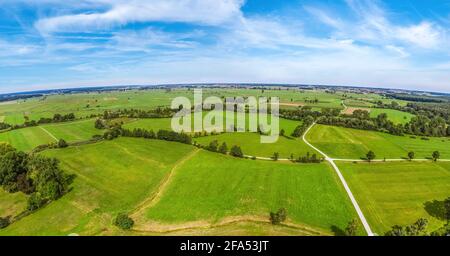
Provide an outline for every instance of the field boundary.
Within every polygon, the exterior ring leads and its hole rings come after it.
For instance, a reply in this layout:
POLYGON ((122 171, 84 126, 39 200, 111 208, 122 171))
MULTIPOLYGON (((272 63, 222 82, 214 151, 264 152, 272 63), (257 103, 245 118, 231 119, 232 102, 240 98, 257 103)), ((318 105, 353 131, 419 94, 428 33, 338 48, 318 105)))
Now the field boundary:
MULTIPOLYGON (((134 228, 130 231, 145 233, 165 233, 181 231, 186 230, 207 229, 221 227, 233 224, 239 223, 243 223, 270 224, 270 220, 266 217, 260 216, 230 216, 224 218, 216 223, 214 223, 203 221, 192 221, 183 223, 175 224, 166 224, 168 225, 157 223, 144 225, 144 227, 138 228, 134 228), (147 227, 151 225, 151 228, 147 227)), ((280 227, 284 227, 293 228, 312 236, 323 235, 330 235, 330 233, 312 228, 304 225, 298 224, 291 222, 281 223, 280 227)))
POLYGON ((158 201, 159 203, 160 198, 170 183, 174 175, 175 171, 187 161, 197 154, 200 150, 201 149, 195 149, 187 155, 182 158, 173 166, 169 172, 169 173, 161 182, 155 193, 153 193, 147 198, 136 206, 136 208, 131 211, 129 215, 136 215, 141 212, 145 208, 154 206, 158 201))
POLYGON ((312 148, 324 156, 326 161, 328 161, 336 172, 353 205, 361 221, 366 232, 369 236, 374 236, 374 234, 371 229, 363 213, 358 204, 345 179, 337 166, 332 158, 328 157, 325 153, 321 151, 306 140, 306 136, 309 131, 314 127, 315 123, 313 123, 305 132, 302 137, 303 141, 312 148))

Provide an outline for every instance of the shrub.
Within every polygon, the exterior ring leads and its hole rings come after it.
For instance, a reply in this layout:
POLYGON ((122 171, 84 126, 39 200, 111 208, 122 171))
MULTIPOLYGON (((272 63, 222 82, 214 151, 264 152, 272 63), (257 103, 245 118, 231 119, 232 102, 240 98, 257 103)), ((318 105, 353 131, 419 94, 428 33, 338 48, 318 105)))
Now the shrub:
POLYGON ((273 225, 277 225, 285 221, 287 217, 287 212, 285 208, 280 208, 276 213, 272 212, 270 214, 270 220, 273 225))
POLYGON ((6 228, 6 227, 10 225, 10 221, 9 217, 0 217, 0 229, 6 228))
POLYGON ((41 193, 34 193, 28 198, 27 205, 27 210, 32 211, 39 209, 39 208, 45 204, 45 201, 40 194, 41 193))
POLYGON ((230 156, 231 155, 235 157, 238 157, 243 158, 244 155, 240 147, 235 145, 235 146, 232 147, 230 152, 230 156))
POLYGON ((68 147, 68 146, 67 142, 63 139, 60 139, 58 142, 58 148, 64 148, 68 147))
POLYGON ((128 230, 131 229, 134 224, 133 218, 132 220, 128 215, 124 213, 120 213, 115 219, 113 224, 120 228, 124 230, 128 230))

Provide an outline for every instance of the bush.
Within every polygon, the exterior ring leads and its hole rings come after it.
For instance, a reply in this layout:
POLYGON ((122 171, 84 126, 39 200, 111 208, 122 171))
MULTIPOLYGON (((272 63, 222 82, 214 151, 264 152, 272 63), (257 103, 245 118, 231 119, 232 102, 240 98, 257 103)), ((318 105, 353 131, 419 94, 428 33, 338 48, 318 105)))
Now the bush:
POLYGON ((230 151, 230 155, 234 156, 235 157, 243 158, 244 156, 244 155, 240 147, 235 145, 235 146, 232 147, 230 151))
POLYGON ((280 208, 276 213, 272 212, 270 214, 270 220, 273 225, 277 225, 285 221, 287 217, 287 212, 285 208, 280 208))
POLYGON ((58 142, 58 148, 64 148, 68 147, 68 146, 67 142, 63 139, 60 139, 58 142))
POLYGON ((10 221, 9 217, 0 217, 0 229, 6 228, 6 227, 10 225, 10 221))
POLYGON ((115 219, 113 224, 120 228, 124 230, 128 230, 131 229, 134 224, 134 222, 128 215, 124 213, 120 213, 115 219))
POLYGON ((28 198, 27 205, 27 210, 32 211, 36 210, 43 206, 45 203, 45 201, 40 194, 41 193, 34 193, 28 198))

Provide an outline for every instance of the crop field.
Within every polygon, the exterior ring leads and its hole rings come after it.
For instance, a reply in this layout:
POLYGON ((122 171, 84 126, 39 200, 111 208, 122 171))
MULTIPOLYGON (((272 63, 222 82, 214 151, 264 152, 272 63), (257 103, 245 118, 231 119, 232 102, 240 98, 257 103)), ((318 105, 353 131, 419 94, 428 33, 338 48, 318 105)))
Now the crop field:
POLYGON ((385 109, 373 108, 371 109, 370 110, 370 116, 374 118, 378 116, 379 114, 386 113, 387 115, 389 120, 390 120, 396 124, 404 124, 410 121, 412 117, 414 117, 415 116, 409 113, 391 109, 385 109))
POLYGON ((112 219, 117 213, 131 210, 154 191, 176 162, 192 152, 194 147, 167 142, 132 139, 123 139, 64 149, 46 151, 45 155, 60 159, 63 169, 72 174, 76 175, 71 191, 65 196, 33 214, 28 216, 13 224, 4 230, 0 230, 0 235, 12 234, 17 235, 25 234, 44 235, 66 235, 74 233, 95 235, 104 232, 115 232, 111 224, 112 219))
POLYGON ((0 133, 0 142, 7 142, 17 149, 25 151, 29 151, 37 146, 54 142, 58 139, 63 139, 69 142, 73 142, 90 139, 94 134, 102 134, 102 131, 95 129, 94 124, 94 120, 85 120, 66 123, 61 123, 51 124, 34 127, 30 127, 14 130, 7 132, 0 133))
POLYGON ((382 235, 394 225, 410 225, 420 218, 426 218, 429 222, 429 231, 434 231, 444 224, 443 200, 447 198, 450 194, 450 163, 407 163, 404 162, 400 163, 338 163, 338 164, 364 212, 371 226, 377 234, 382 235))
POLYGON ((266 219, 269 212, 283 207, 288 210, 290 222, 312 226, 329 233, 345 228, 346 223, 355 217, 355 213, 339 182, 332 169, 326 164, 309 164, 300 165, 288 163, 280 164, 271 162, 234 159, 230 157, 204 151, 199 153, 176 170, 174 177, 159 198, 142 209, 138 218, 139 227, 145 228, 148 221, 157 223, 161 225, 173 223, 196 222, 217 222, 229 216, 261 216, 266 219))
POLYGON ((450 159, 450 138, 428 138, 428 140, 423 140, 419 137, 413 138, 409 136, 396 136, 384 133, 378 132, 359 130, 339 127, 320 125, 315 125, 306 138, 314 145, 331 157, 335 158, 350 159, 359 159, 365 156, 369 150, 374 151, 377 159, 397 159, 406 158, 409 151, 414 151, 417 158, 423 159, 431 157, 432 153, 437 150, 441 153, 441 158, 450 159))

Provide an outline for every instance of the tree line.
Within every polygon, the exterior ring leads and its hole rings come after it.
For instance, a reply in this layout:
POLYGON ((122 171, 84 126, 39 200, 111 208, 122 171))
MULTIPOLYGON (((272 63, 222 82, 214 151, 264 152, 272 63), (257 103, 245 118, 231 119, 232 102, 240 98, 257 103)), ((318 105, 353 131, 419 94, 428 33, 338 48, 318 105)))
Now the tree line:
POLYGON ((442 206, 443 216, 442 216, 445 223, 442 227, 438 229, 431 232, 427 232, 428 220, 423 218, 418 219, 415 223, 406 226, 396 225, 392 226, 391 230, 385 233, 385 236, 450 236, 450 197, 449 197, 443 201, 442 206))
POLYGON ((0 123, 0 130, 11 129, 11 130, 29 127, 37 126, 43 124, 56 123, 73 121, 77 118, 76 117, 74 113, 71 113, 67 114, 63 114, 65 115, 59 114, 54 114, 52 118, 49 118, 41 117, 38 121, 34 120, 30 120, 32 121, 27 120, 22 124, 10 125, 12 124, 4 123, 5 122, 0 123))
MULTIPOLYGON (((67 174, 60 168, 58 159, 50 158, 41 155, 29 154, 17 150, 7 143, 0 143, 0 185, 6 192, 13 193, 20 192, 29 195, 26 208, 26 211, 31 212, 36 210, 46 204, 59 198, 69 191, 69 185, 74 177, 67 174)), ((3 227, 6 220, 10 221, 9 217, 2 217, 3 227)))

